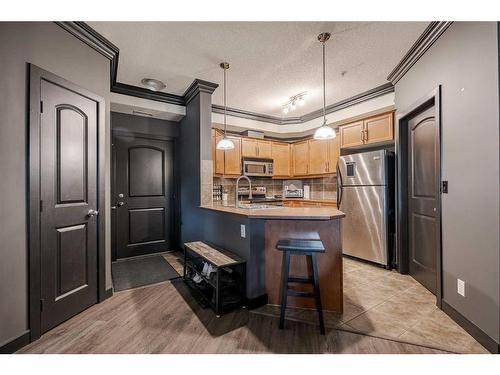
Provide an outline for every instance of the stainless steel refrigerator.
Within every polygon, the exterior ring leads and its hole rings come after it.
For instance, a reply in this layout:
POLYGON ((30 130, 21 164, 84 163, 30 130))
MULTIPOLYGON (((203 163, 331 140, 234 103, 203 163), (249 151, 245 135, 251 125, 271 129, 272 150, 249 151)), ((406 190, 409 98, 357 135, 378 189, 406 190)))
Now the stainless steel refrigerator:
POLYGON ((391 260, 390 256, 392 244, 392 230, 394 199, 394 158, 393 153, 386 150, 373 151, 342 156, 339 159, 337 167, 337 207, 346 214, 343 224, 343 253, 355 257, 374 262, 389 268, 391 260))

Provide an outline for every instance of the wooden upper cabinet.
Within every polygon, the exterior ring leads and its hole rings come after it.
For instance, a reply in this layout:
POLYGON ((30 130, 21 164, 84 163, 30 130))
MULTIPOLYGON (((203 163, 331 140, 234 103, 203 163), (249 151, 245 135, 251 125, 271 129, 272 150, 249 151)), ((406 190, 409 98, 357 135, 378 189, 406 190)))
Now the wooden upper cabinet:
POLYGON ((340 156, 340 138, 338 135, 335 138, 328 140, 328 166, 327 164, 328 173, 336 173, 336 168, 339 156, 340 156))
POLYGON ((340 144, 342 148, 357 146, 363 145, 364 127, 363 121, 358 121, 353 123, 340 126, 339 128, 340 132, 340 144))
POLYGON ((249 138, 242 138, 242 156, 245 157, 271 158, 271 142, 269 141, 260 140, 249 138))
POLYGON ((309 141, 303 141, 297 142, 293 144, 293 176, 303 176, 308 174, 309 156, 309 141))
POLYGON ((275 142, 271 142, 271 157, 273 161, 274 176, 279 177, 289 177, 291 174, 291 170, 290 166, 291 162, 291 158, 290 151, 291 147, 289 143, 275 142))
POLYGON ((224 158, 225 160, 224 167, 225 165, 224 172, 225 175, 241 175, 241 144, 242 142, 240 137, 228 136, 228 138, 233 141, 235 147, 231 150, 224 151, 224 158))
POLYGON ((364 120, 365 144, 369 144, 390 141, 394 140, 393 113, 391 112, 364 120))
POLYGON ((215 149, 219 139, 220 141, 223 137, 222 133, 219 132, 214 129, 212 129, 212 153, 214 169, 214 174, 219 175, 223 175, 224 173, 225 168, 224 151, 215 149))
POLYGON ((313 175, 318 175, 328 173, 328 140, 319 140, 311 139, 309 142, 309 163, 308 174, 313 175))
POLYGON ((258 155, 258 143, 256 139, 246 138, 242 138, 241 145, 241 153, 243 157, 257 157, 258 155))
POLYGON ((259 141, 261 140, 257 141, 257 157, 262 158, 266 158, 270 159, 272 157, 271 142, 269 141, 259 141))

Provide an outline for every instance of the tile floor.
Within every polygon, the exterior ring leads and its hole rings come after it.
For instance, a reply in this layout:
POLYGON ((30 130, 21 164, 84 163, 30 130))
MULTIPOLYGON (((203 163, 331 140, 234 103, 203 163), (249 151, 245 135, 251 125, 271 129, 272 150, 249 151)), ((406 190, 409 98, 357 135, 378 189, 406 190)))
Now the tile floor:
MULTIPOLYGON (((402 275, 394 271, 389 271, 376 266, 349 258, 344 258, 344 311, 342 315, 331 313, 325 313, 325 325, 329 327, 436 348, 458 353, 488 353, 485 349, 473 338, 436 306, 435 296, 408 275, 402 275)), ((317 315, 314 310, 298 309, 287 309, 287 319, 317 324, 317 315)), ((252 311, 259 314, 279 316, 279 307, 268 305, 252 311)))

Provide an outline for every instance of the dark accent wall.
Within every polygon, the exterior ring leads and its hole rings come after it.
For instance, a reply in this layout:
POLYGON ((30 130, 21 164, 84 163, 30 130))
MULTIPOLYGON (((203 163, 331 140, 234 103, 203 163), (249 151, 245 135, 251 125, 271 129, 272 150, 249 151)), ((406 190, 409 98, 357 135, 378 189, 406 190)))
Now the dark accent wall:
POLYGON ((179 136, 180 130, 179 132, 180 125, 179 123, 170 121, 134 115, 115 112, 111 112, 111 126, 113 131, 118 131, 124 133, 129 132, 134 133, 138 133, 146 135, 153 135, 165 137, 170 137, 174 138, 179 136))
POLYGON ((441 84, 442 156, 442 180, 449 180, 449 194, 442 194, 443 301, 496 341, 500 341, 500 258, 499 213, 499 80, 497 22, 454 22, 431 47, 395 85, 396 108, 399 113, 405 112, 417 101, 441 84), (457 293, 457 277, 465 281, 465 298, 457 293))
MULTIPOLYGON (((81 86, 105 98, 106 102, 106 132, 109 142, 109 60, 55 24, 47 22, 12 23, 3 21, 0 25, 0 121, 0 213, 0 346, 24 335, 28 328, 27 215, 27 127, 28 63, 32 63, 81 86)), ((110 272, 107 272, 107 289, 111 286, 110 272)), ((109 239, 107 235, 107 259, 109 268, 109 239)), ((109 151, 106 160, 109 168, 109 151)), ((109 175, 106 179, 109 187, 109 175)), ((109 217, 109 211, 105 214, 109 217)))

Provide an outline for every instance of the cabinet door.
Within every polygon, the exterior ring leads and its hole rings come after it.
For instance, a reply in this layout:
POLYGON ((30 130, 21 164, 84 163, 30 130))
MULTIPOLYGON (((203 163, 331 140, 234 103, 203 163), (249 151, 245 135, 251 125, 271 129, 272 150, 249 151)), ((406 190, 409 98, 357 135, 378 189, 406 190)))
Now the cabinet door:
POLYGON ((364 144, 363 139, 363 121, 360 121, 349 124, 343 125, 339 127, 340 133, 340 147, 344 148, 362 145, 364 144))
POLYGON ((272 142, 271 145, 271 157, 273 160, 274 176, 281 177, 285 177, 290 176, 290 164, 291 160, 290 153, 290 144, 286 143, 272 142))
POLYGON ((293 166, 294 176, 303 176, 308 174, 309 152, 309 146, 308 141, 302 141, 294 144, 293 147, 293 166))
POLYGON ((271 158, 271 142, 267 141, 257 141, 257 156, 260 158, 271 158))
POLYGON ((340 138, 337 134, 337 137, 330 140, 328 140, 328 162, 327 167, 328 173, 336 173, 336 167, 338 159, 340 155, 340 138))
POLYGON ((225 160, 224 151, 216 149, 216 143, 223 138, 222 134, 214 130, 213 131, 213 149, 212 154, 214 158, 214 174, 220 175, 224 174, 224 169, 225 160))
POLYGON ((365 143, 368 144, 391 141, 394 139, 393 122, 393 113, 391 112, 364 120, 365 138, 365 143))
POLYGON ((241 138, 237 137, 229 136, 227 137, 232 140, 235 146, 235 148, 231 150, 224 151, 225 155, 225 168, 224 175, 241 175, 241 138))
POLYGON ((309 165, 308 174, 315 175, 324 174, 328 172, 327 168, 328 158, 328 140, 318 140, 312 139, 307 142, 309 142, 309 165))
POLYGON ((245 157, 257 157, 258 155, 258 144, 257 140, 248 138, 242 138, 241 144, 242 144, 241 148, 242 156, 245 157))

